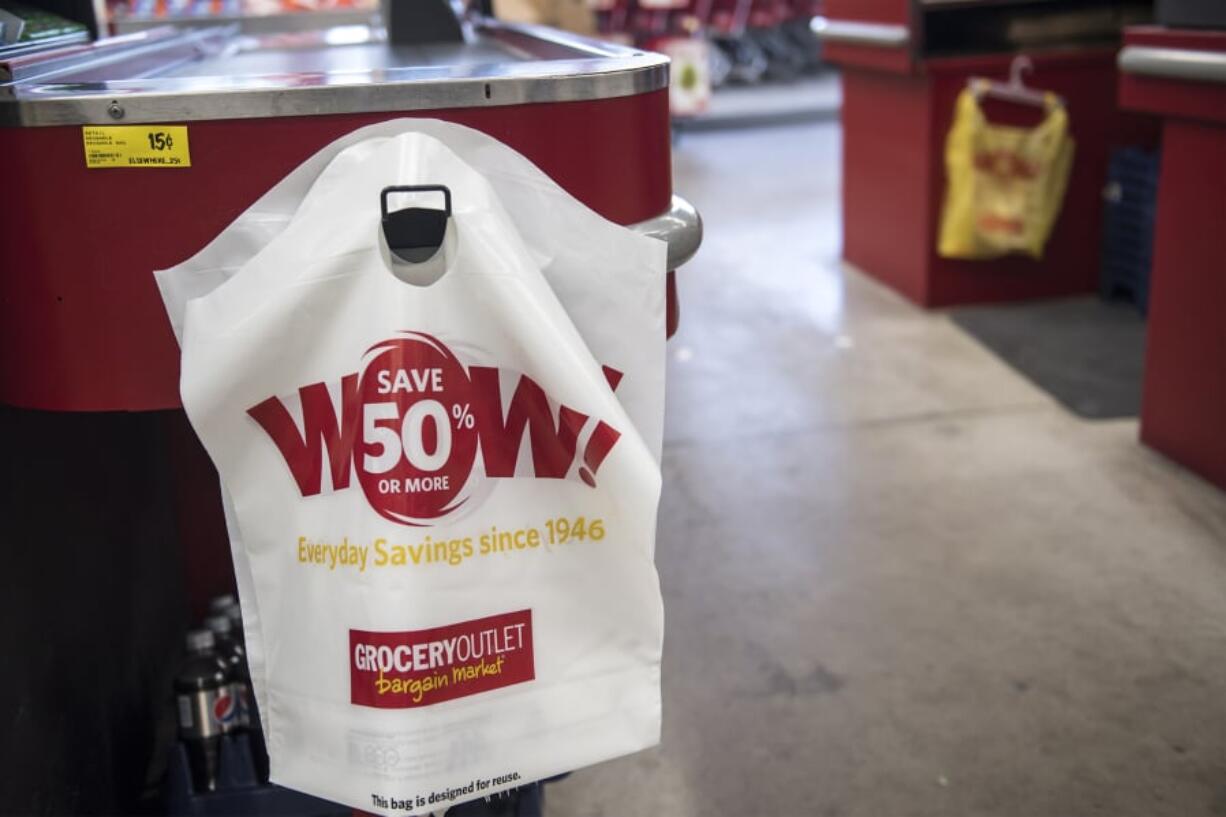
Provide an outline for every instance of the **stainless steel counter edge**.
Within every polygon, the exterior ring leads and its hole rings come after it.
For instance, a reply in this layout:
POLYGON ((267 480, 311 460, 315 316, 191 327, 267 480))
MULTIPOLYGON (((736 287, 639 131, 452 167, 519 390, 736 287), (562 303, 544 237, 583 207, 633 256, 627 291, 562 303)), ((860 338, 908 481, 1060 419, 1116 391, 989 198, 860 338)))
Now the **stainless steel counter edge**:
POLYGON ((444 67, 417 67, 287 75, 209 78, 206 88, 199 78, 151 78, 92 83, 17 83, 0 86, 0 126, 52 126, 105 124, 166 123, 249 118, 411 111, 592 100, 630 96, 668 88, 668 57, 528 26, 502 25, 503 29, 549 40, 554 45, 587 51, 574 59, 546 59, 497 64, 444 67))
POLYGON ((1118 66, 1122 72, 1144 76, 1205 82, 1226 83, 1226 53, 1200 50, 1143 46, 1125 46, 1118 56, 1118 66))
POLYGON ((659 216, 631 225, 630 229, 641 234, 657 238, 666 241, 668 245, 668 269, 675 270, 691 259, 700 247, 703 235, 703 224, 700 216, 691 203, 679 196, 673 195, 669 210, 659 216))
POLYGON ((909 29, 905 25, 829 19, 824 17, 815 17, 811 24, 811 29, 818 38, 824 41, 857 45, 896 49, 907 47, 910 41, 909 29))

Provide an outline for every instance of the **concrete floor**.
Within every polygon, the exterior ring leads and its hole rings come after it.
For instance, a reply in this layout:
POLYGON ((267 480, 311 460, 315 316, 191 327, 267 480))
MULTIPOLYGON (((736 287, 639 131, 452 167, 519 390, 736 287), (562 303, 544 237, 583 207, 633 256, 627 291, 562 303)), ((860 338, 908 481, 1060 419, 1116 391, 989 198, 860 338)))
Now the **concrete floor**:
POLYGON ((667 613, 663 743, 659 748, 579 772, 548 790, 550 815, 823 815, 1226 815, 1226 497, 1137 443, 1135 421, 1083 422, 1070 415, 938 314, 926 314, 839 262, 839 129, 830 123, 762 130, 689 135, 676 149, 676 188, 698 204, 708 224, 705 247, 682 277, 683 328, 670 345, 669 413, 658 556, 667 613))

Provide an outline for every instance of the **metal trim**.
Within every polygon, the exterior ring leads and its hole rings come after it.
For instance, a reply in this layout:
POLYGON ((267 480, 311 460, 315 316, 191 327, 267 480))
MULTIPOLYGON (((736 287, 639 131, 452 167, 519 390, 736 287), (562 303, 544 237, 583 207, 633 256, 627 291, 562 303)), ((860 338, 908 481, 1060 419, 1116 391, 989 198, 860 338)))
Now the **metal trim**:
POLYGON ((1118 67, 1122 72, 1145 76, 1203 82, 1226 83, 1226 53, 1200 50, 1143 46, 1125 46, 1118 55, 1118 67))
POLYGON ((51 81, 56 74, 87 69, 96 69, 125 60, 162 54, 171 59, 200 54, 210 48, 220 48, 238 32, 237 26, 229 28, 205 28, 180 31, 164 25, 134 34, 117 36, 99 42, 91 47, 86 43, 85 47, 55 50, 45 54, 36 53, 0 62, 0 80, 33 85, 51 81))
POLYGON ((695 255, 701 244, 703 236, 703 226, 701 217, 692 204, 680 196, 673 194, 668 211, 653 218, 628 226, 640 234, 664 240, 668 245, 668 269, 675 270, 687 262, 695 255))
POLYGON ((57 126, 96 124, 173 123, 211 120, 427 110, 605 99, 645 94, 668 87, 669 59, 662 55, 558 33, 536 26, 496 25, 511 36, 539 40, 556 51, 579 52, 572 58, 528 60, 522 62, 448 67, 418 67, 270 76, 214 77, 203 90, 200 78, 149 78, 92 83, 17 83, 0 87, 0 126, 57 126))
POLYGON ((136 15, 116 18, 112 22, 114 33, 120 35, 142 32, 170 24, 188 24, 194 27, 223 27, 235 24, 245 34, 268 34, 328 28, 337 26, 370 24, 376 15, 376 10, 340 9, 319 9, 309 13, 295 12, 282 12, 259 15, 211 15, 207 17, 189 18, 180 20, 136 15))
POLYGON ((834 20, 823 17, 815 17, 811 24, 811 29, 818 38, 824 41, 838 43, 896 49, 906 48, 910 42, 910 33, 907 26, 899 24, 890 24, 843 20, 834 20))

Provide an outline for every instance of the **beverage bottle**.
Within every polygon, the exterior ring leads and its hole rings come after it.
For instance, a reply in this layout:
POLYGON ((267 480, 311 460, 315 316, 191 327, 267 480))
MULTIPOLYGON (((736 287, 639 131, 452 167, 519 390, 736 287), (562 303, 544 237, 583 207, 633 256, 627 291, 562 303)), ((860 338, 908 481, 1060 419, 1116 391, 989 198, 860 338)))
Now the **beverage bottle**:
POLYGON ((204 626, 214 635, 215 651, 226 664, 229 677, 229 701, 218 701, 218 718, 226 732, 245 729, 250 725, 250 678, 245 652, 241 639, 235 632, 230 617, 223 612, 205 617, 204 626))
POLYGON ((222 608, 231 621, 230 639, 241 652, 241 659, 233 664, 234 676, 241 686, 239 701, 241 709, 241 725, 247 729, 250 736, 251 747, 258 778, 262 781, 268 781, 268 758, 258 709, 250 680, 250 670, 246 659, 244 631, 240 604, 231 595, 214 598, 212 607, 222 608), (222 604, 228 600, 228 605, 222 604))
POLYGON ((209 615, 225 614, 231 606, 238 606, 238 602, 234 594, 224 594, 211 598, 209 605, 209 615))
POLYGON ((218 705, 231 697, 228 665, 214 650, 214 634, 208 630, 192 630, 187 635, 187 655, 174 681, 179 720, 179 736, 185 745, 192 774, 194 788, 197 792, 214 791, 217 787, 219 769, 221 737, 225 729, 217 714, 218 705))
POLYGON ((222 612, 230 618, 232 629, 232 638, 245 648, 245 636, 241 608, 237 601, 233 601, 222 612))
POLYGON ((219 717, 228 732, 246 734, 256 777, 261 783, 268 780, 268 758, 251 683, 249 668, 247 660, 238 603, 230 596, 229 605, 224 608, 224 612, 216 612, 205 619, 204 624, 214 635, 217 645, 217 652, 227 663, 230 680, 229 706, 219 704, 219 717))
POLYGON ((209 616, 225 615, 230 619, 232 627, 230 637, 241 644, 245 641, 242 625, 241 608, 235 594, 225 594, 211 598, 209 605, 209 616))

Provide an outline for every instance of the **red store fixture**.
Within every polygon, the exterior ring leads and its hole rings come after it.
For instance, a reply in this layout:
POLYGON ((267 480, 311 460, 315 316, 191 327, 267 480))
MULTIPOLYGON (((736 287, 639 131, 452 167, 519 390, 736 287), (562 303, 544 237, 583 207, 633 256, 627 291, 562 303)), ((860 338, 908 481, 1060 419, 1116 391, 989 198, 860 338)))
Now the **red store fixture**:
MULTIPOLYGON (((967 0, 826 0, 826 15, 815 27, 823 42, 823 57, 842 68, 844 256, 850 262, 926 308, 977 302, 997 302, 1088 293, 1098 288, 1101 199, 1110 148, 1116 145, 1153 144, 1155 130, 1147 119, 1120 114, 1114 95, 1118 28, 1102 27, 1099 17, 1087 15, 1081 26, 1054 25, 1042 15, 1089 4, 1013 3, 967 0), (1026 84, 1062 95, 1069 112, 1077 154, 1062 211, 1041 262, 1018 256, 984 261, 945 259, 936 254, 936 239, 945 188, 944 146, 957 96, 973 75, 1006 80, 1013 57, 1024 51, 1035 67, 1026 84)), ((1040 115, 1033 109, 992 101, 986 109, 993 121, 1021 125, 1034 123, 1040 115)), ((1121 17, 1130 13, 1128 3, 1119 3, 1121 17)))
MULTIPOLYGON (((146 412, 170 408, 165 449, 178 476, 173 486, 195 606, 232 582, 215 475, 178 409, 178 350, 151 273, 194 254, 273 184, 330 141, 365 125, 404 116, 436 117, 482 130, 520 151, 602 216, 668 241, 671 270, 687 261, 701 241, 701 222, 691 205, 672 194, 667 59, 657 55, 540 28, 477 20, 468 42, 430 45, 430 64, 401 65, 378 31, 316 31, 239 39, 219 28, 184 33, 166 28, 8 61, 0 67, 0 156, 0 170, 15 217, 0 219, 6 270, 0 289, 0 402, 19 409, 65 412, 146 412), (189 130, 190 168, 86 168, 82 139, 84 126, 143 123, 183 125, 189 130)), ((39 413, 21 419, 47 429, 44 436, 28 443, 46 454, 60 436, 56 416, 39 413)), ((675 275, 668 273, 669 334, 678 322, 675 275)), ((144 497, 124 499, 137 507, 144 497)))
POLYGON ((1148 26, 1128 28, 1120 60, 1120 107, 1161 117, 1162 150, 1150 292, 1141 429, 1141 440, 1226 489, 1226 31, 1170 29, 1148 26))

